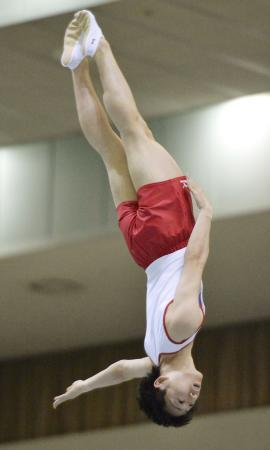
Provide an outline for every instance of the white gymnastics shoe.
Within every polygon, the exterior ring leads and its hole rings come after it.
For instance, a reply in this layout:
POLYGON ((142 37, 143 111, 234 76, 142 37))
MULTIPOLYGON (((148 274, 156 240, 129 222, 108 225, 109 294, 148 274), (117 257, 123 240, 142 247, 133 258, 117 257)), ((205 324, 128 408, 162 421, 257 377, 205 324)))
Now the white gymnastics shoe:
POLYGON ((87 55, 93 57, 95 53, 102 35, 102 32, 96 21, 95 16, 89 11, 83 10, 76 13, 73 19, 67 27, 64 38, 64 46, 61 59, 61 63, 64 67, 68 67, 73 71, 87 55))

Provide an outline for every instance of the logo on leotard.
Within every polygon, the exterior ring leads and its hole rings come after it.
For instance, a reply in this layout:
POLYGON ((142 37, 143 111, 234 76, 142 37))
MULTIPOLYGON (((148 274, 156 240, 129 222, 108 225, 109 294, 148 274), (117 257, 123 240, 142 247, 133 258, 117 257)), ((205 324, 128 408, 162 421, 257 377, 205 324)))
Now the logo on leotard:
POLYGON ((186 180, 180 180, 180 183, 182 183, 182 187, 184 188, 188 188, 188 185, 186 180))

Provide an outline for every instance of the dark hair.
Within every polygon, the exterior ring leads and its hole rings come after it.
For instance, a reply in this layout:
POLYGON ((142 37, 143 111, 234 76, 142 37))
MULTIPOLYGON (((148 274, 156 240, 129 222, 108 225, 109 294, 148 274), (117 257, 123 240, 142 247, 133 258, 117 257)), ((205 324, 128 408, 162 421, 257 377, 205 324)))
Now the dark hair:
POLYGON ((166 390, 162 391, 154 386, 154 382, 160 375, 160 368, 153 365, 151 373, 142 379, 139 386, 139 390, 137 398, 140 408, 154 423, 168 427, 170 426, 179 427, 183 426, 187 424, 192 420, 194 411, 197 409, 197 402, 185 415, 179 416, 174 416, 165 411, 165 405, 166 407, 165 398, 166 390))

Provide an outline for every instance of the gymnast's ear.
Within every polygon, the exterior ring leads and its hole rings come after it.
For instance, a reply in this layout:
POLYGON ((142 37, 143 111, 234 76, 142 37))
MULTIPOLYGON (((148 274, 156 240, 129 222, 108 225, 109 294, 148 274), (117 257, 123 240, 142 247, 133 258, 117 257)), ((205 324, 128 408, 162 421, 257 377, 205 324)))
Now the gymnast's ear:
POLYGON ((159 376, 154 382, 154 387, 164 389, 164 385, 163 387, 164 381, 165 381, 169 378, 166 376, 159 376))

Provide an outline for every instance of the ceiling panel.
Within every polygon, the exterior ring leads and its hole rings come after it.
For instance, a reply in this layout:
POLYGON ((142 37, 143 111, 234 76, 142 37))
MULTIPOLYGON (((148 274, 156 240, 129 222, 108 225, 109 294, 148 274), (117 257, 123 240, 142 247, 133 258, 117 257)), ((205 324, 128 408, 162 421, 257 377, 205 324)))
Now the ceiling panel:
MULTIPOLYGON (((223 0, 218 2, 208 0, 204 2, 169 0, 165 2, 160 0, 125 0, 100 6, 94 9, 99 20, 132 87, 141 112, 148 118, 160 116, 223 101, 233 97, 270 90, 270 55, 269 50, 270 32, 268 24, 270 6, 268 2, 260 1, 255 3, 251 0, 244 2, 223 0)), ((73 14, 66 14, 0 29, 0 54, 2 65, 0 76, 0 145, 32 141, 67 135, 80 130, 76 114, 69 70, 62 68, 59 62, 65 28, 71 19, 73 14)), ((94 77, 99 93, 100 89, 95 69, 94 77)))

